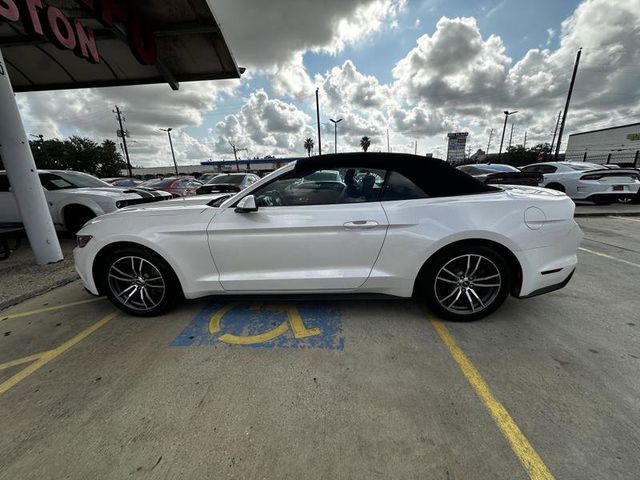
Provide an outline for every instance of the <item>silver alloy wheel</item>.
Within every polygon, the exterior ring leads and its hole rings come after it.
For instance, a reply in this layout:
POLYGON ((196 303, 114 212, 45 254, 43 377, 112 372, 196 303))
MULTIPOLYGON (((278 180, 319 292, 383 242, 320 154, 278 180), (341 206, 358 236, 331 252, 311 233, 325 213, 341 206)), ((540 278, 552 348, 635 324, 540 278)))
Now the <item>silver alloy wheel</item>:
POLYGON ((467 315, 481 312, 491 305, 498 295, 502 284, 502 277, 498 268, 489 258, 479 254, 466 254, 454 258, 445 264, 437 274, 434 283, 435 297, 441 306, 448 311, 460 315, 467 315))
POLYGON ((125 306, 133 310, 143 312, 151 310, 159 305, 165 296, 166 286, 164 279, 159 269, 146 259, 136 256, 126 256, 118 259, 111 266, 108 272, 108 285, 114 296, 125 306))

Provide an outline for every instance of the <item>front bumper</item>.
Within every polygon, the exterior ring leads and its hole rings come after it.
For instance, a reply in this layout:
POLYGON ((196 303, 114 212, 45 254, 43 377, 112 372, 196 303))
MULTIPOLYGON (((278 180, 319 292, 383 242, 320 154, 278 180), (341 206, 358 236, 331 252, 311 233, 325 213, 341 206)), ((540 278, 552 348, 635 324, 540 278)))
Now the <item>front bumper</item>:
POLYGON ((85 289, 95 296, 100 295, 94 281, 92 269, 94 255, 92 255, 91 242, 83 248, 76 247, 73 251, 74 261, 76 271, 80 277, 85 289))

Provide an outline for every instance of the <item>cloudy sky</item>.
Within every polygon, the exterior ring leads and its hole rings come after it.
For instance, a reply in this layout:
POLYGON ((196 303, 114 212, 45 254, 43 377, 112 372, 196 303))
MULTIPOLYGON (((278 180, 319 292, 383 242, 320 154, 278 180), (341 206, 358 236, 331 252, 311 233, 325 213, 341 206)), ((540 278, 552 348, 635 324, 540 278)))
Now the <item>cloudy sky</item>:
MULTIPOLYGON (((333 127, 328 118, 340 117, 338 150, 357 150, 360 137, 367 135, 373 140, 371 150, 386 150, 388 128, 392 151, 413 152, 417 141, 418 152, 445 156, 447 132, 468 130, 471 149, 486 148, 490 129, 501 132, 504 109, 516 110, 513 143, 521 143, 526 129, 529 143, 550 142, 558 112, 563 106, 576 52, 583 47, 582 61, 566 131, 572 132, 640 121, 640 0, 368 0, 250 0, 213 0, 215 12, 238 64, 248 69, 240 81, 184 83, 178 93, 163 85, 18 95, 27 133, 59 138, 74 134, 115 139, 116 125, 112 110, 116 103, 126 111, 132 163, 141 166, 170 164, 170 153, 166 136, 157 128, 173 126, 175 146, 180 164, 196 164, 203 160, 232 158, 228 140, 248 150, 242 157, 304 155, 303 143, 306 136, 316 139, 315 90, 320 89, 323 151, 333 151, 333 127)), ((491 150, 497 150, 499 138, 494 137, 491 150)))

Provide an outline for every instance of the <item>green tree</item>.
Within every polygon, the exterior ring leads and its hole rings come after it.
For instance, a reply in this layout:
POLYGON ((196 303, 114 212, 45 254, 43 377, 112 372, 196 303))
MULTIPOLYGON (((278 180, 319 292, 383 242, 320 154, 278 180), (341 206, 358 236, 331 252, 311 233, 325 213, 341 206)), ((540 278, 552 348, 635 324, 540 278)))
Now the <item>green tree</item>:
POLYGON ((371 141, 369 137, 364 135, 360 141, 360 145, 363 151, 366 152, 367 152, 371 144, 371 141))
POLYGON ((100 177, 119 176, 122 169, 127 167, 121 155, 117 151, 116 144, 110 140, 105 140, 99 144, 90 139, 77 136, 73 136, 65 140, 52 139, 48 140, 35 140, 30 142, 36 165, 39 169, 49 169, 72 170, 88 173, 100 177))
POLYGON ((309 137, 310 138, 306 138, 304 142, 304 147, 307 152, 309 157, 311 156, 311 151, 312 151, 314 147, 314 143, 313 139, 309 137))

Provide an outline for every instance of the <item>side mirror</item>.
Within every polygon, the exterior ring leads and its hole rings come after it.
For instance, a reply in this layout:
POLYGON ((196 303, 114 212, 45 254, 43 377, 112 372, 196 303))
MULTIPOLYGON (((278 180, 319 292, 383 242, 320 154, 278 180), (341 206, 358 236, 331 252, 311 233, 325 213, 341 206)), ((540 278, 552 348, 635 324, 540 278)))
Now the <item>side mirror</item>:
POLYGON ((235 209, 235 213, 243 213, 254 212, 259 211, 255 201, 255 197, 252 195, 248 195, 243 198, 240 201, 237 205, 235 209))

